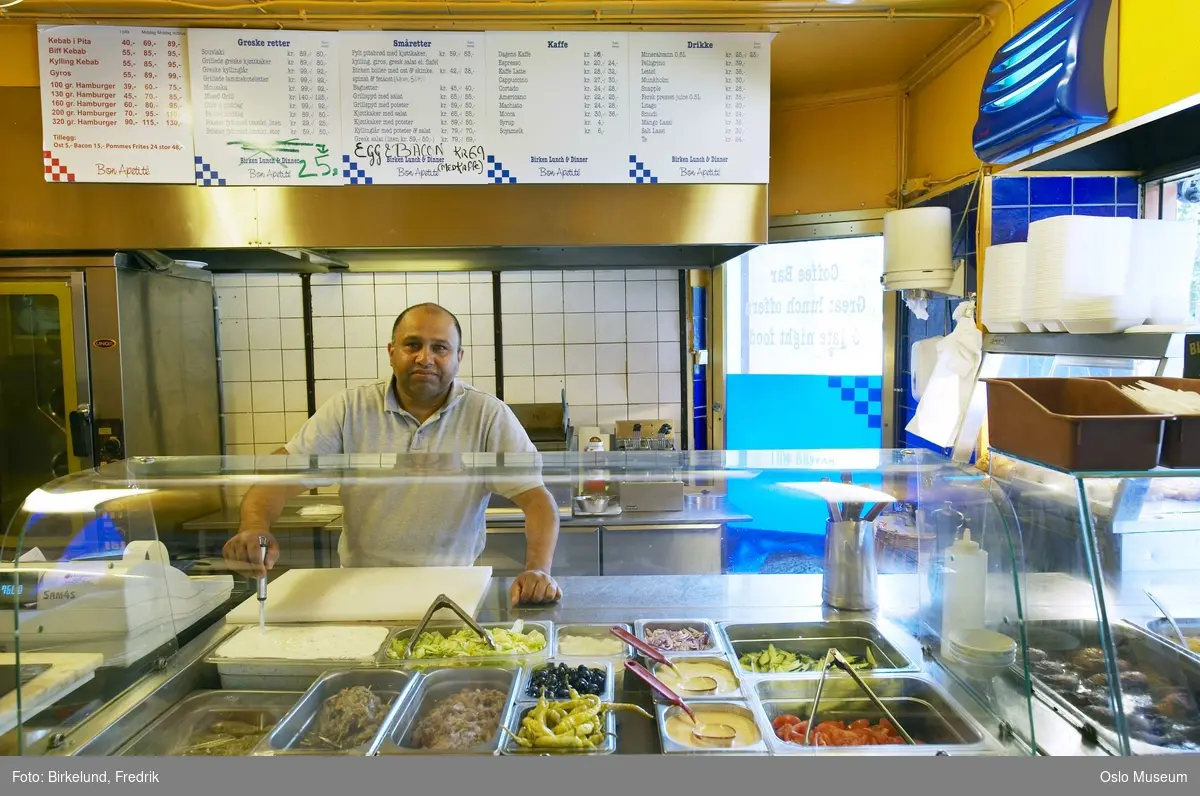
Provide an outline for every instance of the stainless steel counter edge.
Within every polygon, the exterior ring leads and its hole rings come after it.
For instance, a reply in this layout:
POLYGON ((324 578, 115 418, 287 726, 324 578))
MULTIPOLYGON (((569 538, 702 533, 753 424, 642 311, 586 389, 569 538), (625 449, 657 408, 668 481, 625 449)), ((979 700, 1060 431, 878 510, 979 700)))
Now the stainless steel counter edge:
MULTIPOLYGON (((560 509, 559 516, 561 528, 603 528, 620 529, 625 526, 684 525, 749 522, 753 519, 751 515, 729 510, 717 511, 684 510, 669 512, 629 512, 608 516, 575 516, 567 509, 560 509)), ((240 521, 237 509, 227 509, 184 522, 182 528, 189 531, 232 531, 237 529, 240 521)), ((305 517, 288 510, 274 523, 274 527, 298 529, 319 529, 334 532, 343 530, 342 517, 305 517)), ((506 533, 511 528, 521 528, 525 522, 522 512, 508 509, 489 509, 484 513, 488 532, 506 533)))

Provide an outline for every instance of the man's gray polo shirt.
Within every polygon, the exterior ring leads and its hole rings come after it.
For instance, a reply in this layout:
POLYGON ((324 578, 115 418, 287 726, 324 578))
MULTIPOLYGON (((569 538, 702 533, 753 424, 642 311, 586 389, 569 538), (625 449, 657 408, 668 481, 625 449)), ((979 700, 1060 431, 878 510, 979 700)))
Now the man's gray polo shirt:
POLYGON ((400 406, 393 386, 394 380, 343 390, 321 406, 285 447, 292 455, 380 454, 397 453, 402 478, 373 483, 342 483, 340 494, 344 510, 339 552, 343 567, 472 565, 485 547, 485 511, 491 492, 510 498, 543 484, 538 476, 527 470, 511 478, 474 474, 461 466, 463 453, 513 453, 536 454, 536 449, 507 404, 456 379, 446 404, 422 424, 400 406))

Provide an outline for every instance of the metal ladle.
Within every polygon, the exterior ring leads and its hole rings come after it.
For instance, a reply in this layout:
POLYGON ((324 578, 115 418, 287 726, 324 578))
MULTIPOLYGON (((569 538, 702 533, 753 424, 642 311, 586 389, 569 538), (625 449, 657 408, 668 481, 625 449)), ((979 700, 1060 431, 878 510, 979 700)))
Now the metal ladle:
POLYGON ((643 681, 664 699, 682 710, 691 720, 693 725, 692 734, 699 741, 717 745, 730 746, 737 736, 737 731, 733 726, 722 724, 701 724, 691 707, 684 702, 682 698, 646 669, 634 660, 626 660, 625 668, 643 681))
POLYGON ((696 694, 713 693, 720 685, 714 677, 706 676, 685 677, 675 664, 661 652, 642 640, 637 638, 621 627, 615 626, 609 630, 613 635, 640 652, 648 658, 666 666, 674 671, 679 680, 678 686, 680 690, 696 694))
POLYGON ((1144 588, 1143 590, 1146 595, 1164 616, 1168 621, 1178 638, 1180 646, 1185 650, 1189 649, 1187 641, 1176 621, 1170 612, 1166 609, 1165 605, 1156 598, 1149 590, 1144 588))

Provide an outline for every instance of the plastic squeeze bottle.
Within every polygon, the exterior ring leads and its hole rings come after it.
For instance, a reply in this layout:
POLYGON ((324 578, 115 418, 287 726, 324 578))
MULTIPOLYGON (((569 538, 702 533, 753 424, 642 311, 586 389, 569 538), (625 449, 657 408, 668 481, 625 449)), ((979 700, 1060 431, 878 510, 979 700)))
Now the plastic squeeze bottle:
POLYGON ((944 659, 953 659, 950 649, 950 639, 957 631, 984 628, 986 601, 986 583, 988 554, 971 537, 970 528, 965 528, 961 536, 948 547, 945 556, 942 602, 942 618, 941 651, 944 659))

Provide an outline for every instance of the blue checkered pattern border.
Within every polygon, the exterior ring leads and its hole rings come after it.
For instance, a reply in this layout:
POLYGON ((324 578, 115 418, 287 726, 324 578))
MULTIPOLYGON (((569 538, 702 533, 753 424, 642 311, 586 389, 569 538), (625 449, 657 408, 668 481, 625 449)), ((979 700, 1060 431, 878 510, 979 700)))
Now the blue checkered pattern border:
POLYGON ((828 379, 829 388, 840 392, 841 401, 853 404, 854 414, 866 416, 869 428, 877 429, 882 427, 882 377, 852 376, 833 376, 828 379))
POLYGON ((637 183, 658 183, 658 177, 653 175, 649 169, 645 167, 643 162, 639 161, 637 155, 629 155, 629 162, 632 166, 629 170, 629 177, 637 183))
POLYGON ((490 181, 496 184, 516 184, 518 179, 510 174, 509 170, 505 169, 502 162, 496 160, 495 156, 489 155, 487 157, 488 168, 487 175, 490 181))
POLYGON ((343 155, 342 161, 344 167, 341 175, 349 182, 347 184, 355 185, 362 184, 369 185, 373 184, 373 178, 367 175, 366 173, 357 162, 353 161, 349 155, 343 155))
POLYGON ((206 163, 199 154, 194 157, 195 163, 195 177, 197 185, 210 186, 216 185, 221 186, 226 186, 226 179, 221 177, 217 171, 210 165, 206 163))

